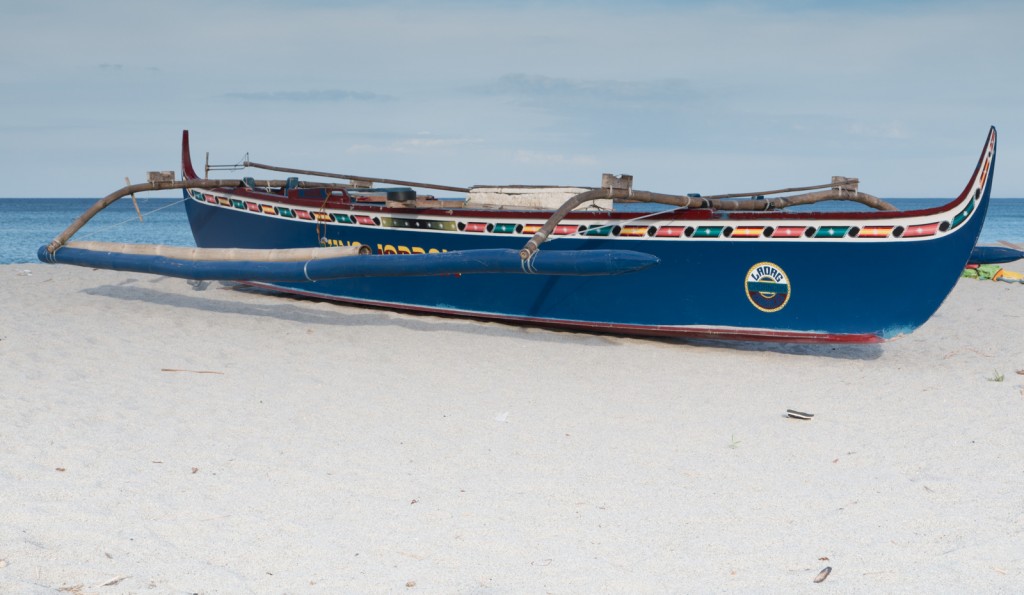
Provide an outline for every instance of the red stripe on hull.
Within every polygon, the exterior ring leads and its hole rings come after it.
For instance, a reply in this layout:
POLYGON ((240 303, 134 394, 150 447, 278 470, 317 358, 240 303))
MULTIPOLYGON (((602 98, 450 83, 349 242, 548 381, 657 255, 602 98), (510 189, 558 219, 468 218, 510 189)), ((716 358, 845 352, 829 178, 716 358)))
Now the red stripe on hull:
POLYGON ((643 325, 554 320, 550 319, 506 316, 485 313, 454 311, 445 309, 340 297, 313 292, 308 292, 256 282, 242 282, 242 284, 261 288, 284 294, 291 294, 330 301, 411 313, 438 315, 447 317, 502 322, 514 325, 525 325, 548 328, 634 336, 665 337, 718 340, 818 344, 826 343, 851 344, 869 344, 886 342, 883 338, 873 333, 851 334, 840 334, 736 328, 716 328, 712 327, 643 325))

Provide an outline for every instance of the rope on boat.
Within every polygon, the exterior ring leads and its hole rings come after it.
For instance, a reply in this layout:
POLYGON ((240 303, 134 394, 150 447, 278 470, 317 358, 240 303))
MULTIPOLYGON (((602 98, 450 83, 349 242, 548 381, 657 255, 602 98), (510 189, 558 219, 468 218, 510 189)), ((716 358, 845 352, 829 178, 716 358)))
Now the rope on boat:
MULTIPOLYGON (((80 237, 86 238, 94 236, 105 231, 109 231, 129 223, 134 222, 134 218, 129 218, 122 221, 114 223, 104 227, 100 227, 84 232, 80 237)), ((182 204, 186 200, 182 198, 160 207, 140 213, 139 220, 142 221, 142 215, 148 216, 163 210, 182 204)))

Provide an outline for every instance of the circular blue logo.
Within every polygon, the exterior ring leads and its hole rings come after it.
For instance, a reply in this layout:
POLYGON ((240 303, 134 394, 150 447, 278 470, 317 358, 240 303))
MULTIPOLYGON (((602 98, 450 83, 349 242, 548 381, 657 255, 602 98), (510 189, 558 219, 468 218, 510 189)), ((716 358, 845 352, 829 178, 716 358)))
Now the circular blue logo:
POLYGON ((789 300, 791 293, 791 287, 789 279, 785 272, 776 264, 769 262, 761 262, 752 266, 745 277, 745 290, 749 300, 754 307, 761 311, 769 313, 778 311, 785 307, 789 300))

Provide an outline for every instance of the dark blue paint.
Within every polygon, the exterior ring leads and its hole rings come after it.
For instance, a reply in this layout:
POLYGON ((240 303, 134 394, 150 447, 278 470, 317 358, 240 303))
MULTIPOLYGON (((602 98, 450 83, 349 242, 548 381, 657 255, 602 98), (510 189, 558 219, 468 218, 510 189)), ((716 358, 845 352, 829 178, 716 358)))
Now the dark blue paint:
MULTIPOLYGON (((937 309, 954 286, 979 235, 988 204, 991 174, 973 216, 954 232, 930 239, 877 242, 728 240, 561 238, 545 244, 541 249, 580 250, 619 248, 651 253, 662 261, 657 267, 627 275, 600 278, 538 277, 507 275, 464 275, 457 277, 344 279, 302 284, 280 283, 280 288, 337 299, 379 303, 402 307, 556 322, 592 322, 607 325, 657 327, 732 327, 765 333, 823 333, 837 335, 871 334, 884 338, 906 333, 923 324, 937 309), (790 282, 790 301, 778 312, 765 313, 752 306, 746 294, 745 277, 752 266, 765 260, 783 268, 790 282)), ((203 247, 287 248, 319 245, 315 223, 264 216, 189 200, 186 206, 197 244, 203 247)), ((454 251, 488 248, 520 249, 528 237, 485 234, 430 232, 368 226, 326 226, 326 239, 347 244, 356 242, 377 248, 378 244, 454 251)))
POLYGON ((417 255, 413 258, 405 255, 387 255, 371 256, 353 255, 304 261, 279 262, 204 260, 191 260, 152 255, 142 255, 65 246, 50 254, 46 245, 38 249, 39 261, 161 275, 196 280, 237 280, 304 283, 344 278, 373 277, 398 277, 484 273, 588 276, 593 275, 615 275, 643 269, 657 264, 657 258, 647 254, 623 250, 545 251, 524 262, 516 250, 487 249, 417 255))

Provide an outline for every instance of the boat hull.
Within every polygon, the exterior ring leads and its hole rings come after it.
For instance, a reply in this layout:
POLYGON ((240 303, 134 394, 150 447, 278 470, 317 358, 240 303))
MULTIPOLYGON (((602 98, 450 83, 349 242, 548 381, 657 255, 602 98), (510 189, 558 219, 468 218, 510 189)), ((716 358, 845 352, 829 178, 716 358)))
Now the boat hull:
MULTIPOLYGON (((358 278, 295 283, 260 283, 265 287, 319 298, 400 309, 626 334, 816 342, 877 342, 909 333, 929 319, 953 288, 978 238, 986 214, 994 169, 995 134, 992 130, 970 182, 960 196, 941 208, 896 214, 873 212, 823 214, 677 212, 628 221, 591 214, 573 214, 564 222, 578 231, 554 237, 540 250, 629 250, 654 255, 660 264, 635 273, 593 277, 493 274, 461 274, 405 278, 358 278), (643 231, 634 236, 622 233, 638 222, 643 231)), ((547 213, 410 209, 392 209, 355 204, 319 209, 317 219, 296 218, 294 205, 278 195, 239 194, 186 191, 186 209, 198 247, 289 248, 322 245, 365 245, 377 254, 454 251, 521 248, 529 236, 529 225, 543 222, 547 213)))

